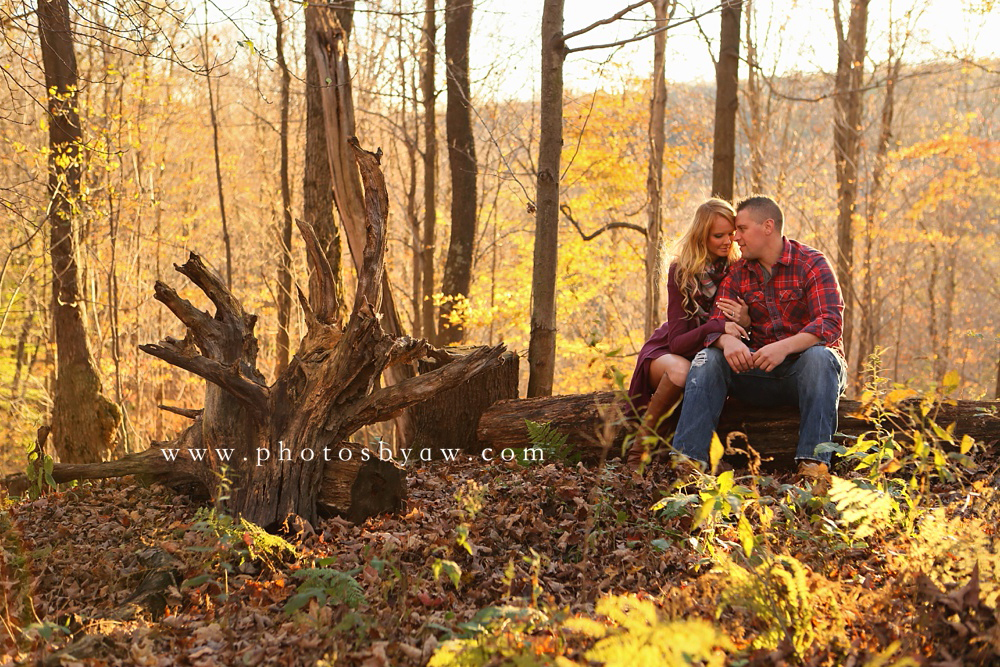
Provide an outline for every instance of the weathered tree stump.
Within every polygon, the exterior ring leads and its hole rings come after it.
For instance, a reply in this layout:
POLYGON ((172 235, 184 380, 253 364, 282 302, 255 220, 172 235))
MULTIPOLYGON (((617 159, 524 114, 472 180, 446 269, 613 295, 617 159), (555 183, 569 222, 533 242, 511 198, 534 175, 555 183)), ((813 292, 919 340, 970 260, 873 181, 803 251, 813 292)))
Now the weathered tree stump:
MULTIPOLYGON (((529 443, 525 420, 550 424, 555 430, 568 436, 568 442, 585 462, 596 462, 603 456, 610 459, 620 456, 625 437, 636 429, 623 416, 626 405, 616 391, 590 393, 498 402, 483 414, 479 423, 479 440, 496 450, 527 447, 529 443)), ((789 461, 794 457, 798 435, 799 417, 797 409, 788 407, 759 408, 728 401, 720 419, 717 431, 724 441, 730 433, 744 433, 747 442, 760 453, 779 461, 789 461)), ((944 426, 954 423, 957 436, 966 435, 990 444, 1000 440, 1000 403, 993 401, 953 401, 936 403, 926 417, 944 426)), ((873 424, 859 415, 862 406, 858 401, 840 400, 838 432, 854 437, 872 429, 873 424)), ((917 406, 920 402, 912 399, 903 403, 904 409, 917 406)), ((660 435, 670 435, 665 428, 660 435)))
MULTIPOLYGON (((477 455, 483 451, 476 434, 479 420, 484 411, 498 401, 518 398, 519 357, 514 352, 507 352, 502 355, 500 363, 456 387, 443 391, 411 409, 410 413, 414 423, 414 438, 409 445, 418 457, 421 450, 428 449, 434 458, 441 458, 441 449, 451 449, 477 455)), ((448 347, 418 361, 420 374, 431 372, 457 359, 463 358, 480 348, 471 346, 448 347)))
POLYGON ((404 477, 391 461, 380 461, 377 453, 347 442, 360 427, 384 420, 498 364, 505 346, 484 347, 429 372, 374 391, 376 380, 388 366, 411 363, 429 352, 426 341, 385 334, 376 315, 382 292, 388 197, 379 164, 381 155, 364 151, 353 136, 350 142, 364 182, 367 236, 353 309, 345 326, 340 320, 333 273, 310 224, 298 222, 314 270, 308 299, 298 291, 308 329, 290 363, 269 388, 256 366, 258 346, 253 332, 256 320, 228 290, 220 276, 193 253, 185 264, 174 267, 202 290, 215 306, 215 316, 198 309, 160 281, 155 284, 155 298, 167 306, 188 329, 183 339, 168 337, 157 344, 140 345, 141 350, 206 379, 205 403, 202 411, 184 411, 195 420, 175 439, 119 461, 81 466, 56 465, 52 475, 56 481, 127 474, 152 474, 166 481, 192 481, 214 493, 223 468, 231 486, 229 510, 268 529, 278 526, 291 514, 312 522, 324 507, 358 522, 376 512, 399 508, 405 494, 404 477), (175 451, 172 461, 161 450, 175 451))

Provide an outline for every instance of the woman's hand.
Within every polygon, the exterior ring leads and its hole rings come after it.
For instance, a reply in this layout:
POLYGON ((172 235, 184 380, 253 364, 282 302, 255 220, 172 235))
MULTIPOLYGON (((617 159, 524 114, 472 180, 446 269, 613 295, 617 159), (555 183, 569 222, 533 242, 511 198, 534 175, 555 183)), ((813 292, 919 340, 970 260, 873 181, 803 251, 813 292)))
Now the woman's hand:
POLYGON ((743 327, 736 323, 728 320, 725 324, 725 333, 734 336, 741 340, 749 340, 749 336, 743 327))
POLYGON ((749 308, 742 298, 738 297, 736 302, 729 299, 720 297, 717 301, 717 304, 724 316, 731 321, 736 323, 745 328, 750 326, 749 308))

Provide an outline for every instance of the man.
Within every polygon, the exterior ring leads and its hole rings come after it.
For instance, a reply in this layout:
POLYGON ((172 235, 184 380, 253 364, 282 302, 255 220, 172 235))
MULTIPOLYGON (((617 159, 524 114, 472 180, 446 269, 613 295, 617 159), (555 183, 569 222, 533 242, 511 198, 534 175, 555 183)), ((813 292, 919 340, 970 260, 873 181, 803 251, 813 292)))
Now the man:
MULTIPOLYGON (((742 249, 742 258, 719 287, 717 298, 746 301, 751 321, 750 345, 729 334, 711 334, 706 338, 705 347, 694 358, 686 381, 683 407, 672 445, 681 454, 703 464, 708 463, 711 438, 728 393, 747 403, 761 406, 798 405, 801 418, 796 456, 800 475, 824 486, 829 480, 828 465, 832 453, 814 451, 817 445, 831 441, 837 426, 839 399, 846 385, 846 365, 841 348, 843 302, 836 278, 823 253, 782 236, 783 217, 780 207, 767 196, 752 196, 737 204, 735 239, 742 249)), ((725 314, 716 305, 711 319, 725 319, 725 314)))

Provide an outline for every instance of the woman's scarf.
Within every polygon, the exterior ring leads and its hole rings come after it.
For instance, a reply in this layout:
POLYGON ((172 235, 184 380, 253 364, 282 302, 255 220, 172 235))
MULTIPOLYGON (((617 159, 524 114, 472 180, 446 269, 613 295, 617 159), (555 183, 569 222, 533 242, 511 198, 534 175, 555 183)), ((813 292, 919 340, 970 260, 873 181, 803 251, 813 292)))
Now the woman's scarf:
POLYGON ((696 316, 700 324, 706 322, 712 309, 718 287, 728 272, 728 267, 725 257, 708 265, 704 271, 697 276, 697 289, 694 295, 694 300, 697 307, 696 316))

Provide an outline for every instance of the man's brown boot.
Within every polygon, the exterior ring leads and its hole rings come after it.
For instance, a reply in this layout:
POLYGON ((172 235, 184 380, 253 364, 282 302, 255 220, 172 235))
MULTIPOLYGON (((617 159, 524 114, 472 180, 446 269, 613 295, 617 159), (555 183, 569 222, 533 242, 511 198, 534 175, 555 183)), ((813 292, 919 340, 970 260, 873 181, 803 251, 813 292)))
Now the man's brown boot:
POLYGON ((626 465, 637 469, 643 461, 649 462, 650 458, 648 454, 651 449, 655 449, 657 444, 654 440, 657 435, 657 427, 661 419, 671 414, 679 403, 684 389, 672 383, 665 373, 650 400, 631 448, 626 458, 626 465))
POLYGON ((800 482, 811 482, 812 486, 812 495, 817 496, 825 495, 829 492, 831 481, 828 465, 823 462, 804 460, 799 462, 798 467, 798 473, 796 477, 796 481, 800 482))

